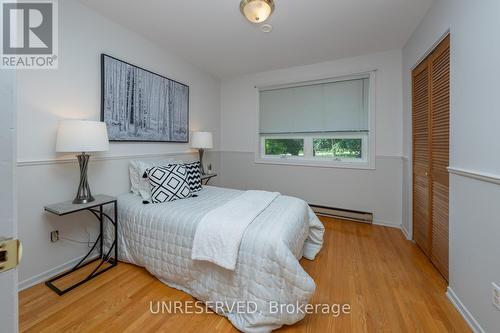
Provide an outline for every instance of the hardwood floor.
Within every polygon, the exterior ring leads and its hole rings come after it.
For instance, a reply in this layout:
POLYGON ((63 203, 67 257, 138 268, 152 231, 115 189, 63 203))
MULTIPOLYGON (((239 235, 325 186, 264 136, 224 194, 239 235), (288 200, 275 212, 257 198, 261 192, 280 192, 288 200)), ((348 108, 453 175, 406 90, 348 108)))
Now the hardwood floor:
MULTIPOLYGON (((326 228, 324 247, 315 261, 301 260, 303 267, 315 280, 318 289, 310 303, 351 304, 351 314, 338 316, 319 314, 307 315, 305 319, 292 326, 283 327, 280 332, 450 332, 471 332, 466 323, 445 296, 446 282, 417 247, 405 239, 399 230, 390 228, 322 218, 326 228)), ((86 284, 59 298, 42 283, 20 292, 20 332, 227 332, 238 332, 226 318, 213 314, 150 314, 150 301, 175 300, 184 301, 194 299, 183 292, 167 287, 143 269, 132 265, 120 263, 117 267, 103 274, 86 284)))

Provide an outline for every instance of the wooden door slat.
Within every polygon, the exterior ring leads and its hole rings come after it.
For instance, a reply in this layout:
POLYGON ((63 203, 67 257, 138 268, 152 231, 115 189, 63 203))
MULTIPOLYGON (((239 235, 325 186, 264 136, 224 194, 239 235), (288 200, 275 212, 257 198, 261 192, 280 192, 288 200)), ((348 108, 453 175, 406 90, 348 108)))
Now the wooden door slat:
POLYGON ((430 74, 430 82, 431 86, 430 91, 431 127, 430 135, 431 139, 431 199, 432 212, 431 219, 432 236, 431 237, 431 261, 447 280, 448 278, 449 250, 449 177, 447 170, 449 163, 450 97, 450 63, 449 38, 446 38, 431 55, 429 60, 430 74))
POLYGON ((448 35, 426 59, 416 67, 412 73, 412 92, 413 100, 412 104, 413 156, 413 223, 414 239, 419 246, 445 278, 448 279, 449 215, 449 176, 447 168, 449 164, 450 92, 450 41, 448 35))
POLYGON ((430 255, 430 245, 429 232, 430 228, 429 219, 429 182, 428 178, 429 170, 429 113, 430 102, 428 97, 430 92, 429 85, 429 70, 425 64, 418 67, 413 74, 413 230, 414 238, 417 244, 423 251, 426 255, 430 255))

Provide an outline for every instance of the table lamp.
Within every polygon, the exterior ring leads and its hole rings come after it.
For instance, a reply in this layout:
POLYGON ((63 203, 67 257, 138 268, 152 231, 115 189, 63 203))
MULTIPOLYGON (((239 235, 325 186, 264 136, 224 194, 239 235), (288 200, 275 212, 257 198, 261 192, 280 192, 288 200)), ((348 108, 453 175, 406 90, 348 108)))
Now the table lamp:
POLYGON ((213 148, 213 144, 212 133, 210 132, 193 132, 191 143, 191 147, 199 150, 200 167, 202 175, 205 175, 205 173, 203 165, 203 159, 204 149, 209 149, 213 148))
POLYGON ((77 157, 80 168, 80 180, 76 196, 72 204, 79 204, 88 203, 95 200, 92 196, 88 182, 87 175, 88 162, 90 157, 87 153, 92 152, 107 151, 109 148, 109 143, 106 124, 104 122, 75 120, 64 120, 59 123, 57 135, 56 151, 65 153, 72 152, 82 152, 77 157))

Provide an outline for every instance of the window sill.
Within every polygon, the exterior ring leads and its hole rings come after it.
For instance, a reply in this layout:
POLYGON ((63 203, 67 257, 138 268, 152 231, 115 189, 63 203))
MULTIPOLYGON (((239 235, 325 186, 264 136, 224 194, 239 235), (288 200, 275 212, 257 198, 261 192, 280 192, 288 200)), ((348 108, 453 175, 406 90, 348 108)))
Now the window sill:
POLYGON ((326 161, 306 160, 292 159, 272 158, 268 158, 256 157, 255 162, 257 164, 283 165, 290 166, 300 166, 322 168, 331 168, 350 169, 371 170, 375 170, 375 164, 372 165, 368 162, 348 162, 326 161))

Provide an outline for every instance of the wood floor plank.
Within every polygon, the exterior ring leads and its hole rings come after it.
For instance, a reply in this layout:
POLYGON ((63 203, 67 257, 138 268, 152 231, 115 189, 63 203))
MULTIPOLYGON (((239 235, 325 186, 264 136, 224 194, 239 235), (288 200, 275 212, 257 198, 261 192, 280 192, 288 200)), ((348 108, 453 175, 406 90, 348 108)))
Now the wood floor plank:
MULTIPOLYGON (((321 218, 326 228, 324 247, 314 261, 300 260, 303 267, 315 280, 317 288, 311 304, 350 304, 351 313, 336 317, 331 314, 320 314, 308 315, 299 323, 281 328, 279 332, 376 332, 470 332, 469 327, 445 296, 446 282, 416 245, 406 240, 400 231, 396 229, 327 218, 321 218)), ((227 319, 212 313, 202 314, 153 314, 150 310, 150 302, 194 300, 190 295, 166 286, 143 269, 129 264, 120 263, 118 266, 63 296, 59 297, 44 285, 40 284, 20 292, 20 332, 27 332, 163 332, 212 332, 229 333, 238 332, 227 319)))

